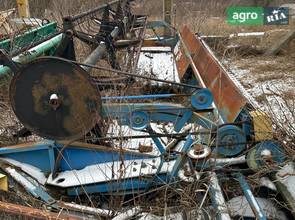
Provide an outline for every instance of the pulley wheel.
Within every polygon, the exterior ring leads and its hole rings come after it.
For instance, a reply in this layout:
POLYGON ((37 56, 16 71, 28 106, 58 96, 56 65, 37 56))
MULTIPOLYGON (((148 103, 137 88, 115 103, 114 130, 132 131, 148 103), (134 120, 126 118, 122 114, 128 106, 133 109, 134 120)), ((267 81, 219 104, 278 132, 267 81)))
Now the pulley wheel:
POLYGON ((101 101, 99 93, 95 87, 91 82, 88 73, 78 65, 68 62, 58 58, 47 57, 37 59, 21 68, 13 79, 10 85, 10 98, 13 110, 18 118, 23 124, 28 129, 42 137, 59 140, 69 140, 81 138, 85 134, 93 128, 100 118, 101 106, 101 101))
POLYGON ((242 129, 236 126, 232 125, 225 125, 217 130, 217 138, 216 142, 217 146, 216 149, 217 153, 222 155, 225 156, 234 156, 242 152, 246 147, 246 136, 242 129))

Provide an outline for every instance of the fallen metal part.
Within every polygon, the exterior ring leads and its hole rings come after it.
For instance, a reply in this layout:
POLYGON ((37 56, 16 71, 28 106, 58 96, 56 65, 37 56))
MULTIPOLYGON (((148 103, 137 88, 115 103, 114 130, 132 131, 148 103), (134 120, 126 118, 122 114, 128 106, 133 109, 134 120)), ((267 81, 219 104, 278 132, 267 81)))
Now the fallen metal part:
POLYGON ((188 161, 187 164, 186 162, 178 172, 178 176, 182 181, 187 182, 192 182, 190 183, 200 180, 200 175, 196 170, 192 169, 189 163, 188 161))
MULTIPOLYGON (((143 213, 139 216, 138 220, 164 220, 162 219, 169 220, 186 220, 185 214, 181 213, 175 213, 164 216, 159 216, 149 213, 143 213)), ((200 220, 198 217, 196 220, 200 220)))
POLYGON ((25 206, 8 203, 0 201, 0 208, 1 212, 11 213, 12 214, 22 216, 28 218, 41 219, 48 220, 52 219, 53 220, 82 220, 82 218, 75 217, 68 215, 50 212, 49 211, 45 211, 38 209, 25 206))
POLYGON ((210 158, 209 160, 211 164, 216 164, 216 166, 223 166, 232 165, 241 164, 246 162, 246 157, 247 156, 243 155, 239 157, 229 158, 210 158))
POLYGON ((278 171, 275 175, 275 181, 274 181, 278 190, 281 194, 289 207, 291 208, 293 216, 295 217, 295 186, 294 188, 295 182, 295 171, 294 164, 293 162, 289 162, 278 171))
POLYGON ((206 212, 206 211, 202 209, 203 210, 193 210, 189 211, 183 210, 182 212, 172 213, 165 216, 159 216, 149 213, 142 213, 137 216, 138 218, 138 220, 164 220, 162 219, 169 220, 188 220, 192 219, 197 220, 208 220, 215 219, 206 212))
POLYGON ((21 170, 25 173, 29 175, 33 178, 39 183, 42 185, 43 185, 46 183, 46 179, 47 179, 42 171, 36 167, 33 166, 26 163, 20 163, 20 162, 13 159, 5 158, 0 158, 0 161, 6 164, 6 163, 14 167, 16 167, 21 170))
POLYGON ((75 203, 71 203, 67 202, 57 201, 57 205, 61 208, 71 211, 73 211, 79 213, 87 214, 97 216, 110 217, 117 213, 114 213, 113 211, 105 209, 95 208, 87 206, 81 205, 75 203))
MULTIPOLYGON (((228 207, 231 214, 231 217, 254 218, 256 217, 249 203, 246 198, 246 197, 242 196, 238 196, 231 199, 227 202, 227 207, 228 207)), ((280 220, 286 220, 288 219, 283 211, 280 211, 272 201, 264 198, 258 198, 256 197, 255 199, 265 214, 267 219, 280 220)))
POLYGON ((224 41, 228 39, 239 37, 261 37, 265 36, 265 32, 243 32, 239 33, 235 33, 227 35, 201 35, 200 38, 205 40, 207 41, 209 39, 216 39, 222 41, 224 41))
POLYGON ((264 176, 259 179, 260 186, 263 186, 268 188, 274 191, 277 191, 277 188, 274 182, 269 179, 268 177, 264 176))
POLYGON ((228 220, 232 219, 230 217, 228 208, 225 201, 224 197, 222 193, 222 190, 218 182, 218 180, 217 176, 215 172, 209 172, 210 178, 209 183, 210 181, 209 191, 212 203, 215 209, 216 213, 216 219, 221 220, 228 220))
POLYGON ((6 172, 16 181, 21 185, 30 193, 35 197, 41 199, 49 205, 56 208, 58 207, 53 203, 55 203, 55 199, 52 198, 46 191, 42 189, 42 187, 37 184, 33 183, 33 181, 31 181, 18 171, 16 169, 9 167, 2 167, 2 169, 6 172))
POLYGON ((237 33, 231 34, 230 33, 229 38, 240 37, 260 37, 265 36, 265 32, 246 32, 244 33, 237 33))
POLYGON ((114 220, 126 220, 130 219, 142 211, 143 210, 139 207, 134 207, 131 209, 126 210, 128 211, 122 212, 113 218, 111 219, 114 220))

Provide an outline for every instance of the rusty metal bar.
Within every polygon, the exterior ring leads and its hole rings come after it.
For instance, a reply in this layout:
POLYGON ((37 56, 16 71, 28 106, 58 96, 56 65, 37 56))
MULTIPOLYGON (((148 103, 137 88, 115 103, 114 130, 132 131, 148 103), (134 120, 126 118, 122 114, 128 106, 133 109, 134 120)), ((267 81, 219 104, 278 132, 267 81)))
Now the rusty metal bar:
POLYGON ((26 217, 34 218, 39 219, 44 219, 48 220, 52 219, 57 220, 81 220, 82 218, 75 217, 66 215, 65 214, 61 214, 45 211, 35 208, 28 207, 20 205, 9 203, 4 202, 0 201, 0 208, 1 212, 9 213, 26 217))
POLYGON ((119 0, 116 0, 112 1, 106 4, 104 4, 88 11, 78 14, 74 16, 69 16, 63 19, 66 21, 75 22, 79 24, 80 23, 84 21, 83 19, 86 17, 92 16, 96 13, 100 11, 102 11, 107 7, 115 4, 119 2, 119 0))

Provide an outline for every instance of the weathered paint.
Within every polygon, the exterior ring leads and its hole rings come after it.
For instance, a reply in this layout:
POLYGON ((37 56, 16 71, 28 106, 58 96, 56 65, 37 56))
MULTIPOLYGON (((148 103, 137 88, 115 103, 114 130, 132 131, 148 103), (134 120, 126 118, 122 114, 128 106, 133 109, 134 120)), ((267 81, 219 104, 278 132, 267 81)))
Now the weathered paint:
POLYGON ((33 131, 43 137, 59 140, 71 139, 79 138, 92 129, 99 120, 100 116, 100 97, 96 88, 90 83, 88 73, 78 66, 52 57, 50 58, 40 58, 31 62, 21 69, 13 79, 10 86, 10 99, 13 110, 19 119, 29 130, 33 131), (56 102, 51 102, 51 95, 57 96, 56 102), (33 72, 36 74, 28 74, 33 72))
MULTIPOLYGON (((57 47, 62 40, 63 38, 63 34, 60 34, 32 48, 27 51, 20 54, 12 58, 13 61, 18 63, 25 64, 44 54, 51 49, 57 47)), ((11 72, 10 68, 6 66, 0 66, 0 77, 1 77, 6 74, 11 72)))
POLYGON ((180 80, 182 79, 190 66, 200 85, 209 89, 212 93, 214 98, 214 102, 224 122, 234 122, 242 109, 247 103, 247 99, 243 96, 228 75, 226 71, 217 60, 210 50, 209 51, 204 42, 197 37, 185 26, 179 34, 179 39, 180 39, 174 48, 174 55, 176 60, 176 64, 180 80))
POLYGON ((56 22, 52 22, 43 26, 35 28, 15 37, 13 40, 10 38, 0 41, 0 49, 4 49, 7 53, 11 53, 12 51, 17 50, 21 48, 29 47, 33 42, 37 42, 48 37, 57 33, 57 24, 56 22))

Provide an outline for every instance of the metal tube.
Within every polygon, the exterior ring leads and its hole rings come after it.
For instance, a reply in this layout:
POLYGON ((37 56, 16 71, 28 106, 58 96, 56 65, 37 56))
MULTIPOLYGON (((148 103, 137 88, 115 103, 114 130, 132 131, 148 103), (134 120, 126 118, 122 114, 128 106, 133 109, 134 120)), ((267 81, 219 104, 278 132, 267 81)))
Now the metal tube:
MULTIPOLYGON (((106 46, 105 42, 101 41, 99 45, 86 59, 83 63, 87 64, 91 64, 92 65, 96 64, 97 61, 103 57, 106 51, 106 46)), ((90 68, 87 66, 81 66, 84 70, 88 72, 89 70, 90 72, 90 68)))
MULTIPOLYGON (((63 34, 60 34, 32 48, 27 51, 20 54, 12 58, 13 61, 16 62, 23 64, 27 63, 33 60, 37 57, 41 55, 45 52, 57 46, 61 41, 63 37, 63 34)), ((0 77, 5 74, 9 73, 10 72, 10 68, 5 66, 1 66, 3 67, 0 67, 0 77)))
POLYGON ((244 194, 252 210, 257 218, 261 220, 265 220, 267 219, 262 209, 257 201, 254 196, 244 176, 240 173, 237 173, 233 175, 236 177, 240 184, 244 194))
MULTIPOLYGON (((99 59, 100 60, 105 54, 107 49, 106 44, 104 41, 101 41, 99 45, 86 59, 83 63, 87 65, 95 65, 99 59)), ((110 34, 110 35, 113 39, 117 37, 119 33, 119 28, 117 27, 115 27, 111 33, 110 34)), ((88 72, 91 68, 88 66, 81 66, 82 68, 88 72)))
POLYGON ((212 202, 214 207, 217 210, 217 214, 216 219, 221 220, 229 220, 231 219, 229 214, 221 188, 218 182, 217 176, 215 172, 210 172, 210 186, 209 191, 211 199, 212 202))
POLYGON ((115 0, 113 1, 112 1, 106 4, 104 4, 98 7, 85 12, 79 14, 74 16, 69 17, 70 20, 73 21, 73 22, 78 20, 86 16, 92 15, 93 14, 104 9, 105 7, 110 6, 119 2, 119 0, 115 0))

